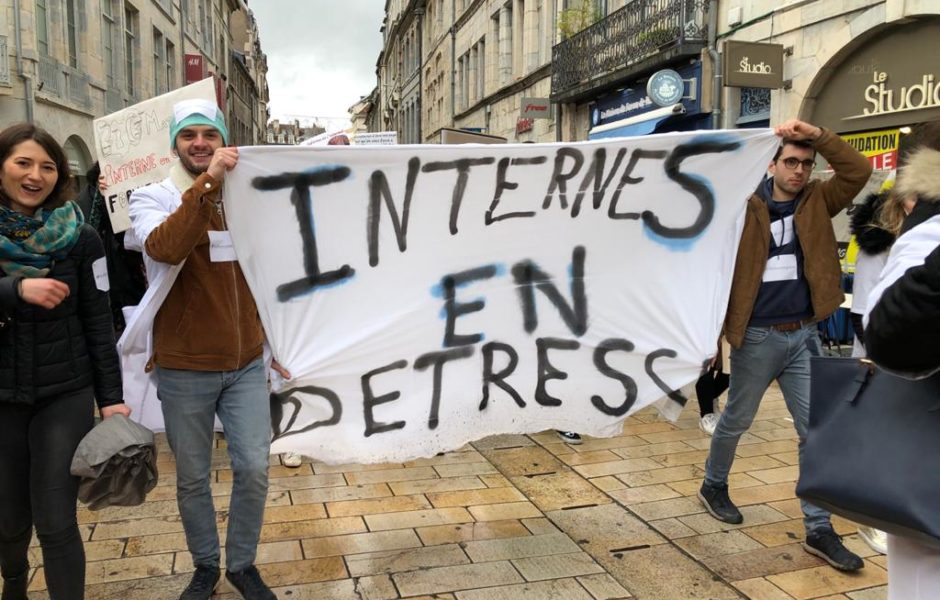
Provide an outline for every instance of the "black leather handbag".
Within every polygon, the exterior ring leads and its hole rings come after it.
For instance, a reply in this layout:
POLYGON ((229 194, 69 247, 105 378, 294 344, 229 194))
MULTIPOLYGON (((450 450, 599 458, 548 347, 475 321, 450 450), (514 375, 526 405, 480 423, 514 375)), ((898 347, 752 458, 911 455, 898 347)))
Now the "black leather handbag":
POLYGON ((855 522, 940 548, 940 374, 918 380, 906 379, 881 370, 865 359, 814 357, 812 361, 809 428, 796 492, 799 497, 855 522))

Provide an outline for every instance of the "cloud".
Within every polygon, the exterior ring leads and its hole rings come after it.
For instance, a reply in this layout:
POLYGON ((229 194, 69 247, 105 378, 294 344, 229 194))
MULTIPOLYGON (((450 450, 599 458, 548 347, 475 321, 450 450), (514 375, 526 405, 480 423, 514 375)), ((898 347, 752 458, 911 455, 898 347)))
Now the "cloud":
MULTIPOLYGON (((262 50, 267 54, 271 112, 273 118, 304 117, 323 117, 347 119, 347 109, 363 96, 369 94, 376 85, 375 65, 382 48, 382 35, 380 31, 384 17, 384 3, 380 0, 260 0, 248 4, 258 22, 262 50)), ((326 125, 338 126, 336 121, 326 125)))

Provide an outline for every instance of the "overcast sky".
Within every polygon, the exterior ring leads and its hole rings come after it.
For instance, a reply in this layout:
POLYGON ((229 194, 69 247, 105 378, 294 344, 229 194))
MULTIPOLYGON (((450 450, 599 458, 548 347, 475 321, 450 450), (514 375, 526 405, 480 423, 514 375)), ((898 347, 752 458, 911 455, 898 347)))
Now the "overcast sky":
POLYGON ((376 84, 375 66, 382 46, 381 26, 384 15, 384 0, 249 0, 248 4, 258 22, 262 50, 267 54, 271 114, 273 118, 287 119, 300 118, 303 124, 316 117, 329 131, 348 126, 348 108, 373 90, 376 84))

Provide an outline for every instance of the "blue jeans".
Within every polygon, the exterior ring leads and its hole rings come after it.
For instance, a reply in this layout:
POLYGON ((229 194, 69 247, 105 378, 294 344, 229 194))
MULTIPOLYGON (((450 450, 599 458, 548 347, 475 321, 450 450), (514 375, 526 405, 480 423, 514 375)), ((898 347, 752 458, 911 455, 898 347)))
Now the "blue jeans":
MULTIPOLYGON (((799 459, 802 464, 805 439, 808 427, 810 395, 810 357, 822 353, 815 324, 792 332, 780 332, 767 327, 747 327, 741 348, 731 350, 731 373, 728 401, 712 437, 710 451, 705 467, 705 482, 710 485, 726 484, 739 440, 752 424, 762 398, 772 381, 776 379, 779 384, 799 437, 799 459)), ((801 499, 805 530, 809 534, 831 526, 828 512, 801 499)))
POLYGON ((177 463, 177 500, 185 531, 187 544, 195 565, 219 567, 220 550, 215 511, 210 486, 214 418, 217 413, 224 429, 233 471, 233 484, 229 509, 226 546, 226 569, 239 572, 254 563, 262 522, 268 486, 268 468, 271 432, 270 407, 263 361, 259 358, 241 369, 234 371, 197 371, 157 368, 158 388, 169 443, 177 463))

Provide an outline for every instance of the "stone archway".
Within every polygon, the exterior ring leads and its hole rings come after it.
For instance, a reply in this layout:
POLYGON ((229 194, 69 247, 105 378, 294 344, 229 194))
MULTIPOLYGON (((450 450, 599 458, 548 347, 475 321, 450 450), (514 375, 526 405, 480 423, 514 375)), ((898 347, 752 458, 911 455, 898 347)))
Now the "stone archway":
POLYGON ((70 168, 71 174, 75 183, 74 188, 76 193, 87 185, 86 174, 93 162, 87 145, 81 137, 77 135, 71 135, 62 146, 66 154, 70 168))
POLYGON ((940 102, 935 98, 940 92, 940 71, 936 64, 936 56, 922 49, 932 47, 940 33, 940 15, 927 15, 876 25, 858 35, 828 58, 807 89, 799 111, 801 119, 841 132, 862 131, 896 126, 909 122, 919 122, 940 118, 940 102))

